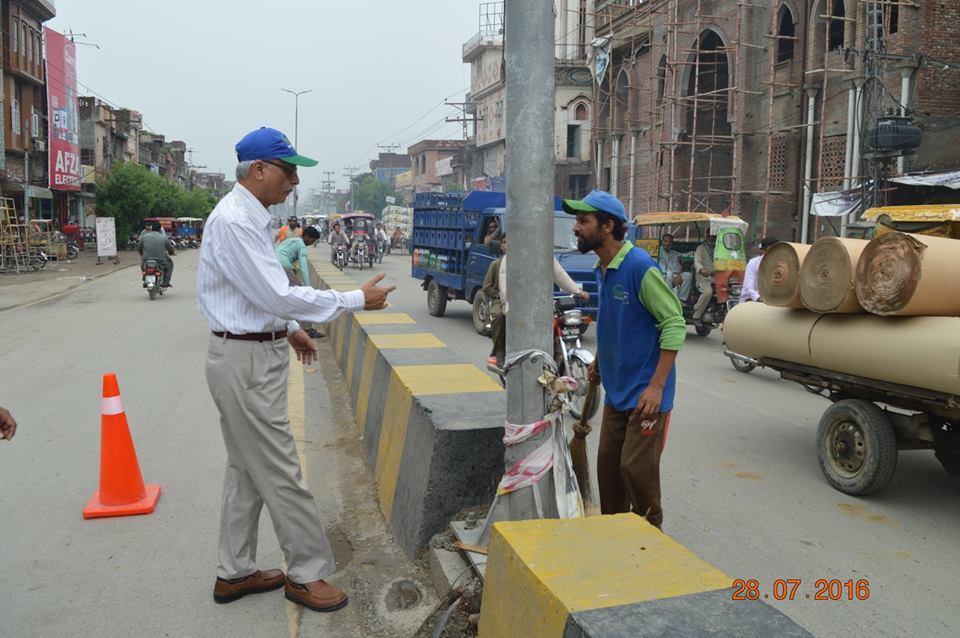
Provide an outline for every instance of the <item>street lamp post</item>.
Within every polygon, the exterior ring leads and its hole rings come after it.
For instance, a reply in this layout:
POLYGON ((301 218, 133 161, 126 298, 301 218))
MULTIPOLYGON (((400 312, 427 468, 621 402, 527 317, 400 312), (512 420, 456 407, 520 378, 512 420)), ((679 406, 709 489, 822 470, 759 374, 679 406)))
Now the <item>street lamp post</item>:
MULTIPOLYGON (((313 89, 309 89, 301 91, 295 91, 283 88, 280 89, 283 91, 292 94, 295 99, 295 119, 294 142, 294 146, 298 148, 298 108, 299 96, 311 92, 313 89)), ((296 216, 297 210, 298 194, 297 189, 295 186, 293 196, 294 196, 293 205, 294 216, 296 216)))

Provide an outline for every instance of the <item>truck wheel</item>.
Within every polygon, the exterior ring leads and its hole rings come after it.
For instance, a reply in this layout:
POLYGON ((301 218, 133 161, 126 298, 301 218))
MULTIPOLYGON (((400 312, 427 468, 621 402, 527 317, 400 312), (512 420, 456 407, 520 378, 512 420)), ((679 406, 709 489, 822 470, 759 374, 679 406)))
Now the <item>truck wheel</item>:
POLYGON ((427 291, 427 304, 429 314, 436 317, 441 317, 444 315, 447 303, 447 288, 438 284, 435 279, 431 279, 427 291))
POLYGON ((850 495, 865 495, 882 489, 893 477, 897 461, 897 443, 893 427, 883 411, 873 403, 862 399, 845 399, 832 404, 824 413, 819 423, 817 434, 818 461, 823 474, 835 489, 850 495))
POLYGON ((489 306, 484 293, 478 290, 474 295, 473 306, 473 311, 472 315, 474 328, 477 333, 483 336, 489 336, 492 331, 488 328, 489 312, 489 306))

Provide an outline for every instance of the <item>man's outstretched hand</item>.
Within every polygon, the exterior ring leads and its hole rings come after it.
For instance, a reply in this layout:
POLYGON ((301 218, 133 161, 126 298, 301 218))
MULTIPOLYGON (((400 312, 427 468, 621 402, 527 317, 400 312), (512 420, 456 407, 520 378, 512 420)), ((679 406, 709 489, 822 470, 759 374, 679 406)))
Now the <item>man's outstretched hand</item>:
POLYGON ((288 336, 288 342, 295 351, 298 361, 306 365, 312 363, 318 359, 318 352, 316 344, 307 333, 306 331, 301 329, 293 333, 288 336))
POLYGON ((16 421, 7 409, 0 407, 0 440, 11 440, 15 434, 17 427, 16 421))
POLYGON ((377 285, 384 277, 386 273, 380 273, 372 278, 361 286, 365 299, 365 310, 380 310, 386 307, 387 299, 388 294, 395 290, 397 286, 382 287, 377 285))

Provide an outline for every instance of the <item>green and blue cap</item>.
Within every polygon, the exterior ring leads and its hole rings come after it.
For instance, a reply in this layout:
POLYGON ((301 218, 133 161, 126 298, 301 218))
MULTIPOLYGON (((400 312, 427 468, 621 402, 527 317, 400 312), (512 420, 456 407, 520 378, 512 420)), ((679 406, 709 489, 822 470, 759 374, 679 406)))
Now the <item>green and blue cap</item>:
POLYGON ((235 145, 238 161, 268 160, 277 159, 296 166, 311 167, 318 164, 317 160, 300 155, 284 134, 274 128, 262 127, 247 134, 235 145))
POLYGON ((569 214, 604 212, 625 222, 628 221, 625 209, 622 203, 619 199, 607 192, 598 190, 594 190, 581 200, 575 200, 571 199, 563 200, 562 205, 564 211, 569 214))

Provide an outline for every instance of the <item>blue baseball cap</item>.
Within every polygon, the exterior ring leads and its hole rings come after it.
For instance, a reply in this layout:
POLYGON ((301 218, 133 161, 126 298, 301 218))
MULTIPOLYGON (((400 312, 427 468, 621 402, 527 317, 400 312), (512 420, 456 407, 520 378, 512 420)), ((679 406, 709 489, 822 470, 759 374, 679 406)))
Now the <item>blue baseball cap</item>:
POLYGON ((569 214, 603 212, 611 215, 627 223, 627 217, 625 209, 621 201, 606 191, 594 190, 581 200, 563 200, 562 205, 564 211, 569 214))
POLYGON ((317 166, 318 161, 298 154, 286 135, 275 129, 266 127, 262 127, 247 134, 235 145, 238 161, 245 161, 278 159, 290 164, 307 167, 317 166))

